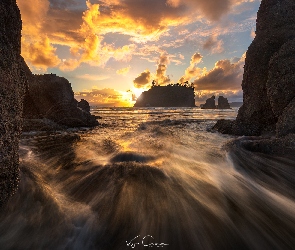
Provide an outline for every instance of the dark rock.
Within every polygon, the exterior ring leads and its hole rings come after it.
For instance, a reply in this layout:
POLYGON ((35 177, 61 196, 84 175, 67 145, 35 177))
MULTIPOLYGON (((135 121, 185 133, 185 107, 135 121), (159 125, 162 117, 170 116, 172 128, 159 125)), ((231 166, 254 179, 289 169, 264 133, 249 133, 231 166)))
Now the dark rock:
POLYGON ((284 110, 281 116, 280 116, 276 125, 276 132, 279 137, 287 135, 292 133, 295 134, 295 98, 293 98, 293 99, 285 109, 284 107, 284 110))
MULTIPOLYGON (((295 96, 295 87, 294 83, 295 73, 294 53, 295 25, 295 2, 291 0, 262 0, 258 13, 257 19, 256 36, 254 40, 248 49, 246 56, 242 86, 243 92, 243 105, 239 110, 237 118, 233 124, 230 134, 243 135, 260 135, 268 131, 275 131, 275 126, 279 136, 288 133, 295 133, 294 126, 285 123, 292 120, 292 118, 287 118, 285 108, 294 113, 291 103, 295 96)), ((214 127, 219 130, 218 126, 214 127)))
POLYGON ((229 109, 231 108, 226 97, 225 99, 223 96, 219 96, 218 100, 218 104, 217 108, 220 109, 229 109))
POLYGON ((231 134, 233 130, 233 126, 235 126, 235 123, 233 121, 229 120, 221 119, 222 120, 218 120, 216 124, 214 125, 212 129, 214 130, 218 130, 220 133, 227 134, 231 134))
POLYGON ((211 96, 213 97, 207 99, 205 104, 201 106, 203 107, 200 108, 205 109, 216 109, 215 100, 215 96, 211 96))
POLYGON ((78 103, 78 107, 85 111, 90 113, 90 106, 88 102, 84 99, 81 99, 80 103, 79 101, 78 103))
POLYGON ((24 87, 26 83, 25 73, 22 68, 23 59, 20 55, 21 51, 21 32, 22 26, 20 13, 15 0, 1 0, 0 5, 0 206, 4 204, 15 191, 17 187, 19 176, 19 165, 18 167, 19 158, 18 151, 19 139, 21 131, 22 119, 22 104, 24 91, 24 87))
POLYGON ((183 86, 169 85, 167 86, 155 86, 148 90, 142 93, 137 100, 134 107, 195 107, 194 90, 195 89, 183 86))
POLYGON ((23 132, 36 131, 54 131, 63 130, 67 128, 67 127, 60 125, 56 123, 51 120, 44 118, 42 119, 24 119, 23 122, 23 126, 22 130, 23 132))
POLYGON ((267 89, 267 95, 269 99, 272 110, 276 118, 279 118, 283 111, 285 109, 295 96, 295 56, 295 39, 294 39, 287 42, 282 46, 278 52, 274 53, 269 63, 269 67, 268 78, 266 85, 267 89))
POLYGON ((30 71, 26 71, 29 79, 29 83, 26 95, 24 113, 24 118, 37 119, 47 118, 60 125, 64 125, 70 127, 82 127, 80 126, 90 127, 98 125, 94 115, 93 117, 87 109, 91 107, 87 107, 85 101, 81 103, 86 110, 79 108, 77 100, 75 100, 73 91, 68 80, 62 77, 59 77, 54 74, 36 75, 32 75, 30 71))

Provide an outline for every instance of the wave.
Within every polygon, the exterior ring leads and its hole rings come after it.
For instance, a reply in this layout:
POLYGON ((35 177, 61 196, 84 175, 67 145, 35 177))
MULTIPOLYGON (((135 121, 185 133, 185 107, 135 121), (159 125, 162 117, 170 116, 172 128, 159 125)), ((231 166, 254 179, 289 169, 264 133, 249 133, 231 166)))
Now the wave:
POLYGON ((293 179, 284 172, 285 166, 290 170, 294 160, 286 156, 276 157, 262 152, 258 153, 238 143, 227 153, 222 146, 234 137, 205 132, 211 122, 203 121, 196 123, 183 121, 175 124, 172 120, 155 122, 138 121, 131 132, 129 129, 100 128, 95 130, 80 132, 66 132, 49 135, 28 135, 21 142, 21 180, 19 189, 0 214, 0 245, 2 249, 146 249, 150 246, 172 250, 211 249, 291 249, 295 243, 295 213, 293 179), (269 175, 265 168, 277 170, 269 175))

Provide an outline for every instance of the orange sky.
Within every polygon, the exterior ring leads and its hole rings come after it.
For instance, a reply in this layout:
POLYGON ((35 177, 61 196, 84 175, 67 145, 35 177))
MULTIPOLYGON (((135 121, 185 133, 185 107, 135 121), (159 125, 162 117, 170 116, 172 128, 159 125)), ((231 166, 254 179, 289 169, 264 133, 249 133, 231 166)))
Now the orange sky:
POLYGON ((145 89, 149 88, 154 78, 160 85, 187 81, 194 82, 196 91, 196 102, 200 103, 213 94, 222 94, 226 96, 232 101, 242 101, 241 81, 243 72, 244 54, 255 35, 254 31, 256 15, 260 0, 124 0, 70 0, 66 1, 58 0, 17 0, 21 12, 23 23, 22 54, 33 73, 53 73, 67 78, 71 83, 77 99, 84 98, 93 104, 105 106, 132 106, 132 94, 138 95, 145 89))

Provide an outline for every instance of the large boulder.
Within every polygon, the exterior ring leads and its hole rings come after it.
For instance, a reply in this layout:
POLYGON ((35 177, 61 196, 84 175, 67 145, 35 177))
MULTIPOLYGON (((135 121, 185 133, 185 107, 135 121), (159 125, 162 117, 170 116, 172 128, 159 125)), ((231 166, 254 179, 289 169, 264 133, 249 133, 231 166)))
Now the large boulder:
POLYGON ((284 135, 287 133, 294 133, 295 130, 288 125, 287 130, 281 131, 280 127, 287 126, 284 122, 288 122, 290 118, 283 118, 282 115, 286 114, 286 109, 293 107, 290 103, 295 96, 294 78, 295 74, 294 52, 295 26, 295 0, 262 0, 258 13, 257 19, 256 36, 254 40, 248 49, 246 56, 242 85, 243 93, 243 105, 239 110, 237 118, 232 124, 221 122, 217 123, 214 128, 218 130, 224 130, 225 124, 231 134, 242 135, 260 135, 266 132, 278 130, 277 135, 284 135))
POLYGON ((21 34, 22 24, 19 10, 15 0, 1 0, 0 3, 0 206, 4 204, 13 193, 16 190, 19 177, 19 170, 18 166, 19 158, 18 154, 19 144, 19 139, 21 131, 22 118, 22 103, 26 78, 22 67, 23 59, 20 55, 21 51, 21 34))
POLYGON ((24 117, 28 119, 41 119, 46 118, 52 120, 58 124, 70 127, 89 127, 96 126, 98 123, 95 118, 95 117, 90 114, 89 104, 84 102, 84 109, 78 107, 78 102, 74 97, 74 93, 68 80, 62 77, 57 76, 54 74, 34 75, 27 71, 29 82, 24 105, 24 117))

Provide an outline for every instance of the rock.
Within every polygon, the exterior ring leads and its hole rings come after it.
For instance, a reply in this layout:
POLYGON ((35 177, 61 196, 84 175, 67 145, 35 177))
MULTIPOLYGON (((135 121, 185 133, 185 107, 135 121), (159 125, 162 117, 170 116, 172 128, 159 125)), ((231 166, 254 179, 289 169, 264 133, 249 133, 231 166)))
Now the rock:
POLYGON ((135 107, 195 107, 195 100, 194 89, 190 87, 173 85, 174 86, 170 85, 166 86, 155 86, 148 90, 142 93, 138 98, 134 106, 135 107))
POLYGON ((289 106, 288 105, 295 96, 295 56, 295 39, 289 41, 282 46, 278 52, 274 53, 269 63, 269 67, 268 78, 266 85, 267 89, 267 95, 269 98, 271 107, 274 114, 277 119, 282 113, 285 107, 289 106))
POLYGON ((215 96, 211 96, 213 97, 207 99, 205 104, 201 106, 203 107, 200 108, 205 109, 216 109, 215 100, 215 96))
POLYGON ((44 118, 42 119, 24 119, 23 122, 23 126, 22 130, 23 132, 38 131, 57 131, 66 129, 67 127, 60 125, 56 123, 51 120, 44 118))
POLYGON ((26 83, 25 73, 22 68, 23 59, 20 55, 21 51, 21 32, 22 26, 20 13, 15 0, 1 0, 0 5, 0 206, 2 206, 15 191, 17 187, 19 176, 19 169, 18 165, 19 159, 18 152, 19 146, 19 139, 21 131, 22 119, 22 104, 24 91, 24 87, 26 83))
POLYGON ((27 71, 29 82, 28 88, 26 93, 24 113, 25 118, 41 119, 46 118, 51 120, 60 125, 64 125, 70 127, 90 127, 98 125, 95 116, 90 115, 90 108, 87 100, 81 103, 86 110, 79 108, 77 100, 75 100, 73 91, 68 80, 62 77, 57 76, 54 74, 34 75, 27 71), (88 105, 87 107, 86 101, 88 105))
POLYGON ((276 133, 278 137, 281 137, 292 133, 295 134, 295 96, 292 100, 284 110, 281 116, 280 116, 276 125, 276 133))
POLYGON ((226 97, 225 99, 223 96, 219 96, 218 100, 218 104, 217 108, 220 109, 229 109, 231 108, 226 97))
MULTIPOLYGON (((246 56, 242 85, 243 93, 243 104, 238 113, 236 120, 232 125, 232 130, 229 134, 244 135, 261 135, 268 131, 278 131, 277 136, 295 132, 288 124, 283 123, 291 120, 287 118, 285 109, 289 109, 294 106, 289 106, 295 95, 294 75, 295 75, 294 51, 295 27, 295 2, 291 0, 262 0, 258 13, 257 19, 256 36, 254 40, 248 49, 246 56), (286 118, 281 117, 282 115, 286 118)), ((215 126, 215 129, 219 130, 219 126, 215 126)))
POLYGON ((79 101, 78 103, 78 107, 85 111, 90 113, 90 106, 88 102, 84 99, 81 99, 80 103, 79 101))

